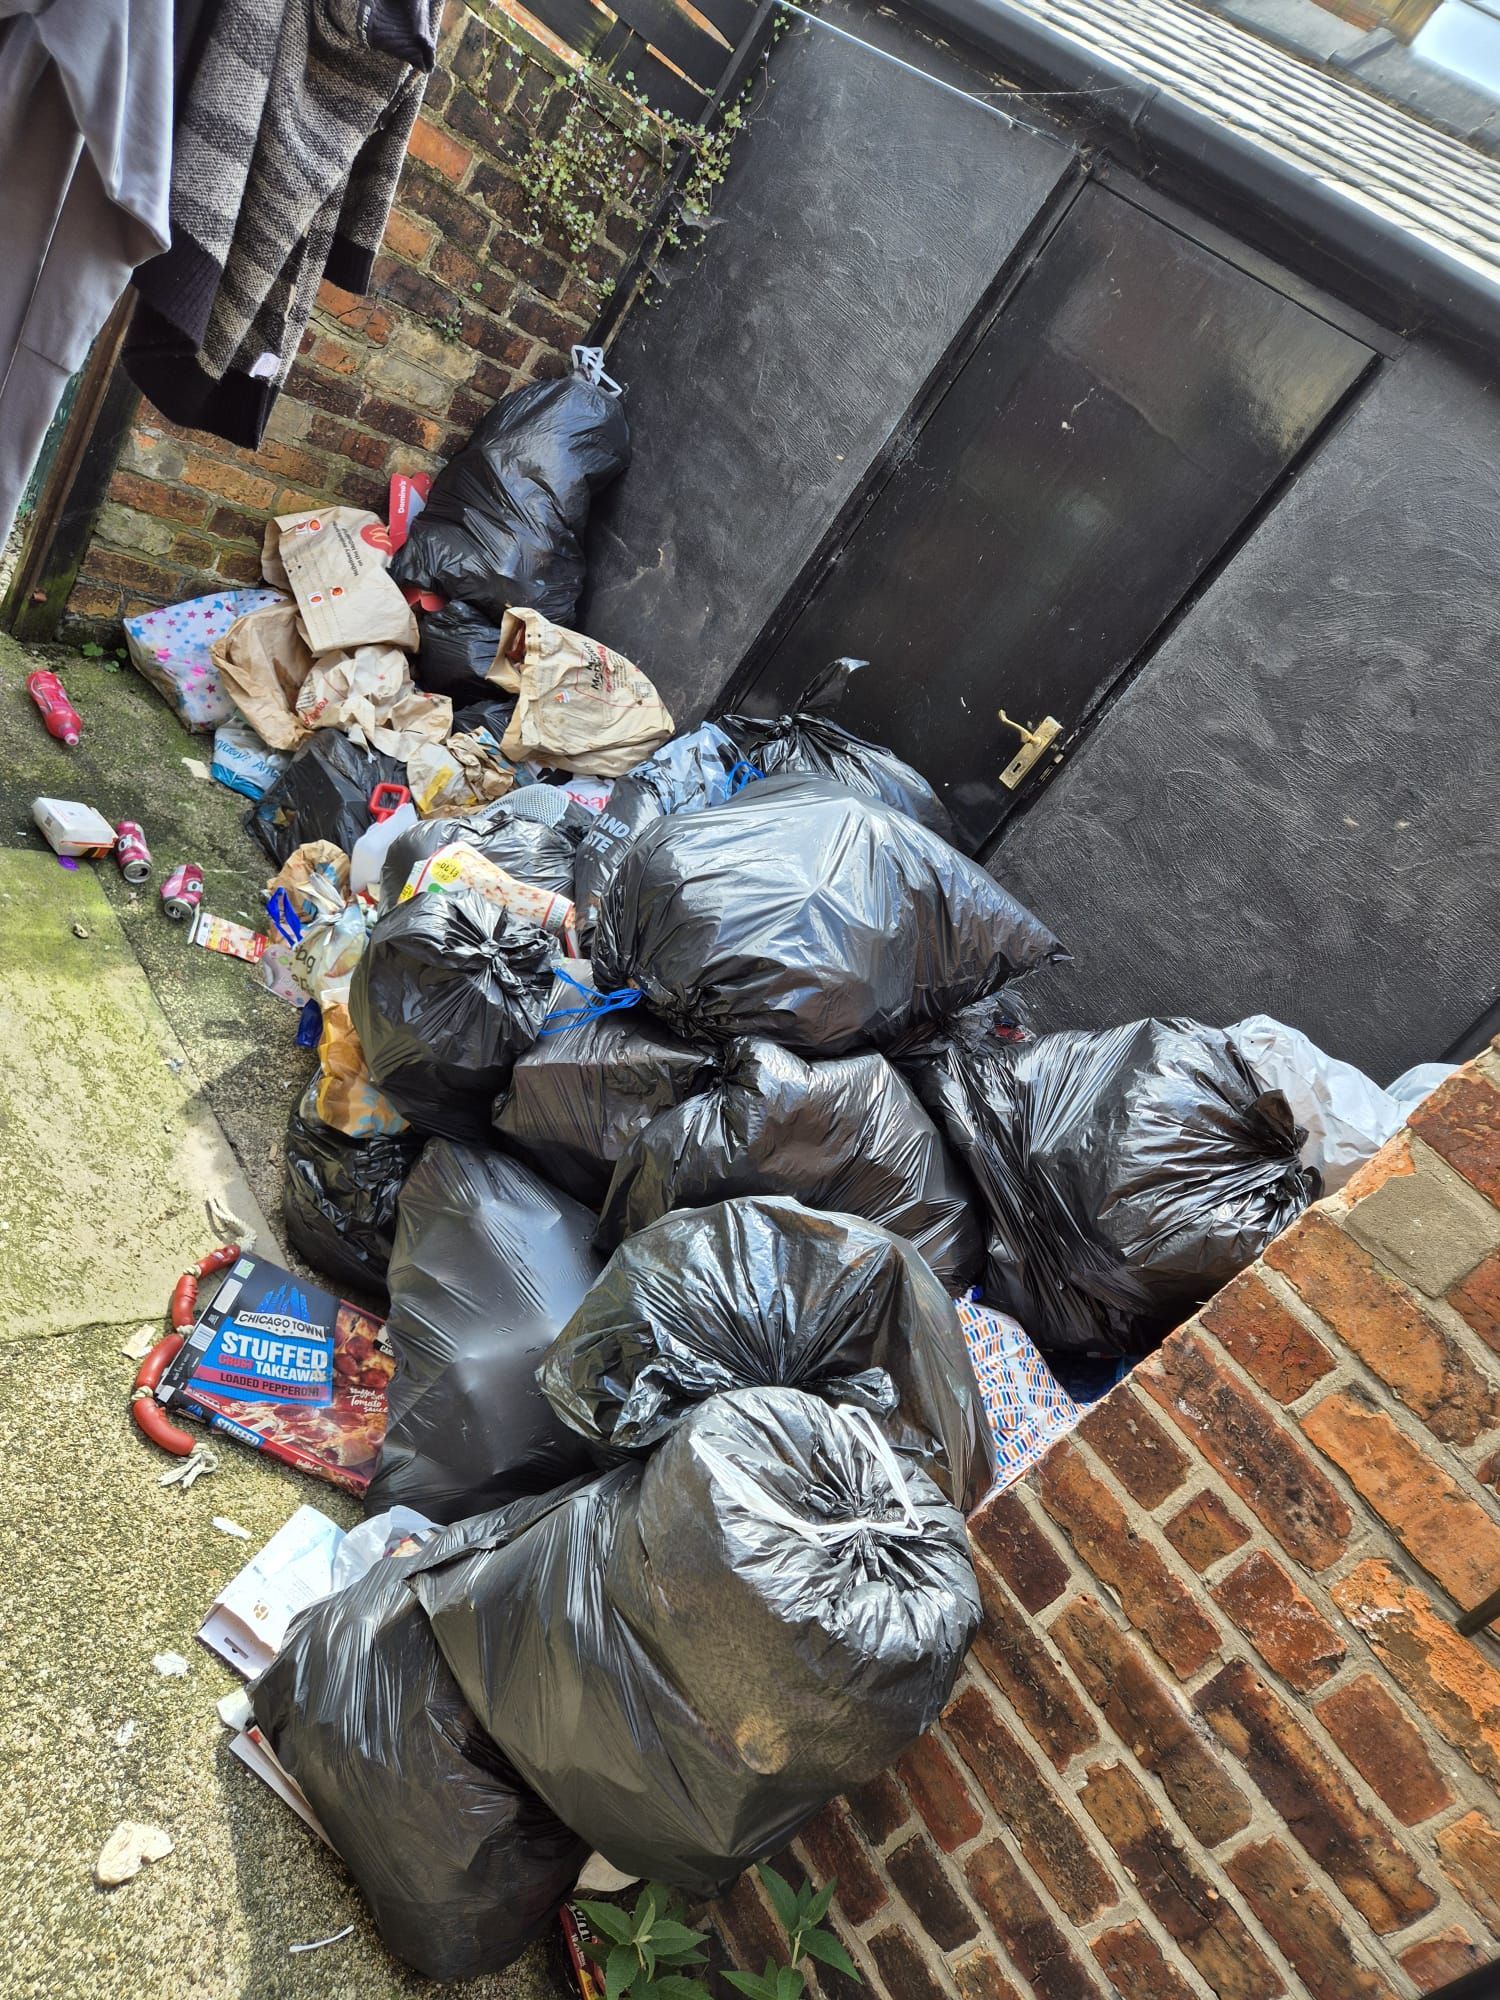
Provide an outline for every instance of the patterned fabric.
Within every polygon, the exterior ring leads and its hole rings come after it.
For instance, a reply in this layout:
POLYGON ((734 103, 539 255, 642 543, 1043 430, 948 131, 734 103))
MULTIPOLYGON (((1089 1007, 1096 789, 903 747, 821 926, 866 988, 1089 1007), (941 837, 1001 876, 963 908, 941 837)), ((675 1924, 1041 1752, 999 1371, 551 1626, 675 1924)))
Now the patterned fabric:
POLYGON ((223 690, 210 656, 210 646, 243 616, 287 601, 283 593, 268 589, 249 589, 219 593, 144 613, 123 621, 133 665, 168 701, 188 731, 206 734, 237 713, 223 690))
POLYGON ((1052 1441, 1070 1431, 1083 1416, 1085 1406, 1075 1401, 1054 1378, 1040 1354, 1017 1321, 969 1298, 956 1302, 995 1446, 997 1469, 994 1491, 1002 1491, 1028 1471, 1052 1441))

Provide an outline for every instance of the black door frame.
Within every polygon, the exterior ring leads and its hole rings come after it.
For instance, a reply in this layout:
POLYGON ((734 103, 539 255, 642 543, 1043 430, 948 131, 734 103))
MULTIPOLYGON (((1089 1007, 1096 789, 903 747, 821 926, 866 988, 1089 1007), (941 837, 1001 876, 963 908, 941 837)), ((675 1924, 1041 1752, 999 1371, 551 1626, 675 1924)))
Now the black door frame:
POLYGON ((1020 789, 980 852, 982 860, 993 856, 1008 831, 1043 796, 1062 763, 1077 757, 1102 718, 1142 672, 1169 633, 1219 577, 1328 438, 1347 421, 1385 363, 1398 357, 1407 345, 1404 336, 1327 294, 1108 158, 1079 153, 1075 171, 1063 180, 995 279, 782 600, 751 643, 725 690, 722 706, 732 710, 754 700, 751 691, 763 667, 803 613, 889 483, 911 455, 924 429, 1088 185, 1100 186, 1367 347, 1373 357, 1194 582, 1117 675, 1098 692, 1068 734, 1058 740, 1059 762, 1047 761, 1020 789))

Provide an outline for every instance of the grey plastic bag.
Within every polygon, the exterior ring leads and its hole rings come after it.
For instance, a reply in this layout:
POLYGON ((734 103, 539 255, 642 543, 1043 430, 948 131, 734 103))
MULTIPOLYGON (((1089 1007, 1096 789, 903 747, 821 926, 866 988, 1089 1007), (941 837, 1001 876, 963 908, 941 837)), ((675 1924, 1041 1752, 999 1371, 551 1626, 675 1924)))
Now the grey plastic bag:
POLYGON ((717 1396, 694 1411, 644 1467, 621 1468, 583 1489, 506 1547, 426 1566, 414 1582, 440 1647, 485 1728, 560 1817, 619 1869, 714 1895, 753 1861, 777 1850, 822 1804, 887 1767, 942 1711, 979 1618, 979 1602, 962 1521, 920 1471, 899 1465, 863 1412, 839 1411, 791 1389, 753 1389, 717 1396))

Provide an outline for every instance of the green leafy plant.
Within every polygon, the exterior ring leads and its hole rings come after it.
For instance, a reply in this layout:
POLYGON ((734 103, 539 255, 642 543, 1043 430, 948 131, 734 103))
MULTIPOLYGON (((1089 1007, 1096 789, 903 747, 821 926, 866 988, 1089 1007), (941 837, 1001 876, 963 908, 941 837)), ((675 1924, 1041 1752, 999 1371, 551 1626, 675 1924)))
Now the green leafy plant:
MULTIPOLYGON (((660 1883, 650 1883, 641 1892, 632 1911, 614 1903, 582 1902, 577 1907, 600 1936, 585 1942, 585 1949, 602 1967, 605 2000, 710 2000, 706 1983, 692 1974, 707 1961, 706 1934, 686 1923, 678 1897, 660 1883)), ((723 1977, 749 2000, 801 2000, 806 1986, 805 1962, 815 1960, 857 1980, 860 1976, 840 1941, 824 1928, 835 1884, 831 1879, 821 1890, 808 1885, 797 1891, 776 1869, 763 1865, 756 1870, 788 1941, 788 1961, 780 1966, 768 1958, 762 1975, 730 1970, 723 1977)))

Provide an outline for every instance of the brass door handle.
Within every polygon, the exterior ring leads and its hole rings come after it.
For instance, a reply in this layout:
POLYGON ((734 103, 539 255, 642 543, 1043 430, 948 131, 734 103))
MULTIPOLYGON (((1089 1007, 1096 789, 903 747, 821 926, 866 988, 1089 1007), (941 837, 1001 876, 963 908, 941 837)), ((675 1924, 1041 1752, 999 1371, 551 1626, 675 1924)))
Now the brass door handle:
POLYGON ((1022 747, 1000 776, 999 782, 1008 789, 1015 790, 1061 732, 1061 726, 1055 718, 1047 716, 1033 729, 1015 721, 1003 708, 997 710, 998 719, 1022 737, 1022 747))

